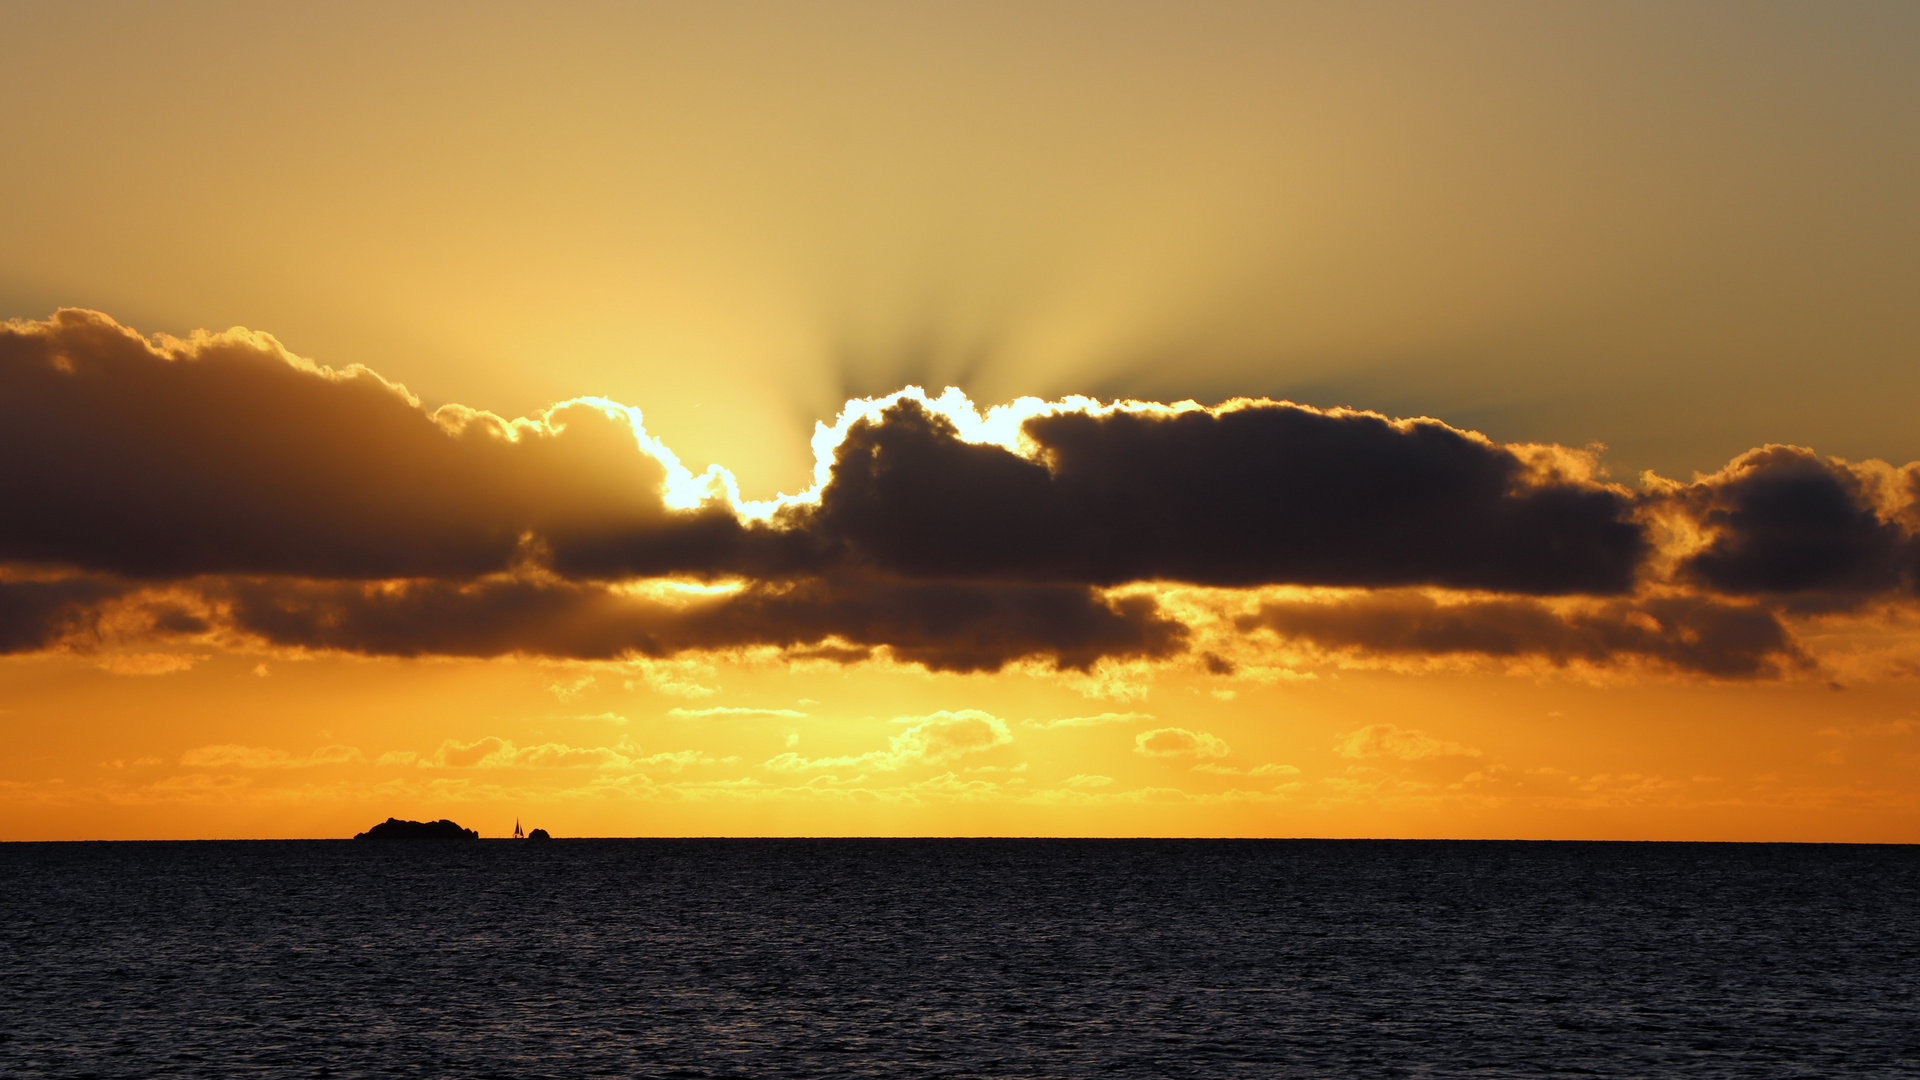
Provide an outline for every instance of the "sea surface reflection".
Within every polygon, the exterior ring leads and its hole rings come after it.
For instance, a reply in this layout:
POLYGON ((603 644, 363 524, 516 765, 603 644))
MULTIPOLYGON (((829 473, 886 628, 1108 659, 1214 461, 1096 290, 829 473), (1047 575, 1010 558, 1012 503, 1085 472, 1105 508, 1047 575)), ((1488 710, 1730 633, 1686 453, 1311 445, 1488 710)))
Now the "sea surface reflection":
POLYGON ((563 840, 379 844, 353 841, 1 844, 0 1076, 882 1076, 1388 1077, 1393 1076, 1920 1076, 1920 847, 1466 842, 972 840, 563 840))

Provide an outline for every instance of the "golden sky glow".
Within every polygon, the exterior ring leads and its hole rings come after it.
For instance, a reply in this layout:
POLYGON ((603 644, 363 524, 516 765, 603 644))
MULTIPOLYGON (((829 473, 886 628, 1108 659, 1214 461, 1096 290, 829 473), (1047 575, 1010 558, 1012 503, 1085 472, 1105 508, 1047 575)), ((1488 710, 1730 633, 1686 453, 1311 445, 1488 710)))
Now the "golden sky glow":
POLYGON ((384 817, 450 817, 498 836, 517 818, 560 834, 1378 835, 1920 840, 1920 432, 1919 16, 1910 5, 1329 5, 333 6, 7 7, 12 56, 0 71, 13 165, 0 172, 0 470, 0 838, 349 835, 384 817))

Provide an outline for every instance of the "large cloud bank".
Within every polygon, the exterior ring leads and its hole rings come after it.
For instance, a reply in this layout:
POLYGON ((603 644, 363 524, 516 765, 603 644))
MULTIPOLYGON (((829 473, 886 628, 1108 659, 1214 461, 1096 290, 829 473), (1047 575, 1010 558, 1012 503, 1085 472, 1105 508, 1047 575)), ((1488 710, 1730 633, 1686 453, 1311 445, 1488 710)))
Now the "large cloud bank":
POLYGON ((428 411, 406 390, 362 368, 322 368, 248 331, 151 341, 97 313, 70 310, 0 329, 0 650, 85 649, 108 633, 211 636, 270 647, 397 655, 624 657, 761 646, 845 661, 884 654, 935 669, 991 670, 1024 658, 1082 670, 1108 658, 1172 659, 1192 653, 1195 632, 1155 589, 1199 586, 1254 598, 1232 627, 1252 647, 1275 638, 1382 655, 1536 656, 1553 663, 1636 664, 1732 679, 1809 667, 1785 619, 1913 598, 1920 573, 1915 467, 1841 463, 1796 447, 1764 446, 1689 484, 1653 479, 1634 490, 1604 481, 1591 454, 1555 446, 1503 445, 1439 422, 1255 400, 1219 405, 1023 401, 981 414, 955 393, 856 402, 816 439, 817 481, 811 491, 761 504, 741 500, 723 470, 692 476, 625 405, 583 398, 517 421, 454 405, 428 411))

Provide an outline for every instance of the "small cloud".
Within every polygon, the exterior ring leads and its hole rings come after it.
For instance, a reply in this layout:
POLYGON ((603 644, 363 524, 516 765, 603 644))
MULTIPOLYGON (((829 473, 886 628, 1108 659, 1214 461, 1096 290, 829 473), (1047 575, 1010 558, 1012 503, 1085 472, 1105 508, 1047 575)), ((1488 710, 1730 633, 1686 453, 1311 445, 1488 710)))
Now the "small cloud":
POLYGON ((629 764, 629 758, 608 747, 575 747, 558 743, 547 743, 515 750, 510 763, 524 767, 545 768, 562 768, 622 766, 629 764))
POLYGON ((1194 766, 1192 771, 1218 775, 1272 776, 1281 775, 1296 775, 1300 773, 1299 768, 1289 765, 1268 763, 1249 769, 1245 769, 1212 763, 1203 763, 1194 766))
POLYGON ((1333 748, 1342 756, 1350 758, 1390 757, 1408 761, 1442 757, 1480 757, 1481 751, 1436 738, 1418 730, 1400 728, 1392 724, 1375 724, 1357 730, 1347 735, 1333 748))
POLYGON ((293 769, 345 763, 361 760, 362 754, 357 748, 337 744, 320 747, 303 756, 296 756, 278 748, 252 747, 236 744, 214 744, 191 749, 182 754, 180 765, 197 767, 232 767, 254 769, 293 769))
POLYGON ((1077 774, 1062 781, 1065 786, 1078 789, 1088 789, 1108 786, 1114 782, 1113 778, 1104 775, 1082 774, 1077 774))
POLYGON ((733 764, 738 762, 738 757, 715 758, 695 750, 664 752, 634 760, 635 765, 654 767, 665 767, 672 771, 677 772, 690 765, 733 764))
POLYGON ((961 756, 1010 743, 1013 738, 1004 720, 978 710, 943 711, 918 718, 918 723, 892 740, 893 751, 931 763, 950 761, 961 756))
POLYGON ((488 736, 470 743, 463 743, 450 739, 445 740, 431 758, 419 760, 422 766, 434 766, 458 768, 489 767, 510 764, 514 752, 513 743, 498 737, 488 736))
POLYGON ((800 735, 796 732, 789 732, 786 736, 784 745, 790 749, 797 746, 800 740, 800 735))
POLYGON ((667 680, 654 683, 652 688, 658 692, 667 695, 695 699, 710 697, 718 692, 717 688, 709 687, 690 681, 667 680))
POLYGON ((170 674, 189 670, 204 657, 160 652, 112 654, 95 659, 96 666, 115 675, 130 676, 154 676, 170 674))
POLYGON ((628 692, 646 688, 665 695, 692 699, 707 698, 718 692, 718 688, 702 684, 699 679, 713 676, 715 672, 711 665, 695 659, 638 661, 632 669, 635 677, 624 680, 623 685, 628 692))
POLYGON ((805 712, 791 709, 778 709, 743 707, 714 706, 705 708, 693 709, 678 707, 669 710, 667 715, 679 718, 736 717, 806 718, 809 714, 805 712))
POLYGON ((269 665, 265 662, 260 662, 253 667, 252 674, 259 677, 268 677, 270 673, 269 665))
POLYGON ((1215 689, 1210 691, 1211 696, 1221 700, 1228 701, 1234 700, 1237 696, 1237 690, 1224 689, 1215 689))
POLYGON ((608 711, 594 714, 583 714, 558 718, 579 721, 590 721, 610 723, 617 726, 623 726, 629 723, 628 718, 623 715, 608 711))
POLYGON ((380 755, 375 764, 379 766, 396 765, 410 765, 416 762, 419 756, 415 751, 388 751, 380 755))
POLYGON ((1047 729, 1100 726, 1118 723, 1150 722, 1157 718, 1152 715, 1133 712, 1106 712, 1094 715, 1071 717, 1047 721, 1029 720, 1024 722, 1023 726, 1041 729, 1047 729))
MULTIPOLYGON (((448 739, 430 756, 415 758, 417 766, 461 769, 521 767, 534 768, 626 767, 634 761, 620 750, 607 747, 575 747, 559 742, 519 748, 510 740, 489 736, 469 743, 448 739)), ((399 762, 399 755, 383 755, 383 761, 390 757, 399 762)))
POLYGON ((942 763, 1010 743, 1012 736, 1005 721, 979 710, 942 711, 924 716, 897 718, 895 722, 908 722, 914 725, 890 739, 890 749, 854 756, 808 759, 790 751, 767 761, 764 767, 787 772, 849 767, 869 767, 879 770, 892 771, 913 765, 942 763))
POLYGON ((596 686, 596 678, 591 672, 569 681, 556 680, 548 684, 547 689, 562 701, 570 701, 596 686))
POLYGON ((1182 728, 1160 728, 1139 733, 1135 739, 1135 751, 1148 756, 1163 757, 1187 756, 1202 757, 1223 757, 1231 751, 1227 743, 1212 734, 1195 732, 1182 728))

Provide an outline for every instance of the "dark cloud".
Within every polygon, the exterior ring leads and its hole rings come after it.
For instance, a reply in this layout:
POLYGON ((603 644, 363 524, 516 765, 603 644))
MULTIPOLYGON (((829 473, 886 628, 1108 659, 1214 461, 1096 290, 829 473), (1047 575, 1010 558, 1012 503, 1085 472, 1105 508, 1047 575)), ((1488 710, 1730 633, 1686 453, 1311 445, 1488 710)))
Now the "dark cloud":
POLYGON ((9 323, 0 334, 0 502, 0 560, 62 565, 151 579, 223 573, 331 578, 475 578, 537 556, 562 575, 592 578, 696 573, 778 577, 856 566, 901 577, 1097 584, 1161 578, 1201 583, 1431 584, 1537 593, 1617 592, 1629 587, 1646 545, 1624 494, 1576 479, 1535 480, 1520 454, 1442 425, 1261 403, 1216 412, 1049 414, 1026 422, 1040 460, 961 440, 950 422, 909 398, 853 428, 839 447, 819 507, 793 507, 774 527, 744 523, 720 500, 677 512, 661 496, 669 471, 625 410, 590 402, 565 403, 537 421, 512 421, 451 405, 429 414, 401 388, 362 368, 322 369, 289 355, 268 337, 237 332, 154 344, 95 312, 63 311, 45 323, 9 323))
POLYGON ((782 646, 811 644, 830 634, 861 646, 889 646, 895 657, 936 670, 994 670, 1020 657, 1045 656, 1062 668, 1085 669, 1104 657, 1164 657, 1184 650, 1187 632, 1183 624, 1165 616, 1149 596, 1105 600, 1088 587, 1055 584, 922 582, 846 575, 809 579, 789 587, 755 588, 714 612, 701 629, 729 638, 774 634, 782 646))
POLYGON ((149 579, 210 573, 293 574, 325 578, 470 577, 510 566, 529 532, 559 546, 620 535, 633 565, 663 572, 703 566, 702 555, 737 543, 734 518, 670 512, 662 502, 663 463, 641 450, 626 412, 577 403, 560 407, 540 422, 513 421, 453 406, 428 414, 401 388, 362 368, 323 370, 292 357, 263 335, 235 333, 153 344, 97 313, 67 310, 44 322, 0 325, 0 561, 50 563, 149 579))
POLYGON ((98 622, 100 605, 124 594, 125 588, 115 583, 88 578, 78 577, 54 580, 0 581, 0 654, 38 651, 75 638, 89 636, 98 622))
POLYGON ((829 570, 836 560, 829 540, 808 528, 790 526, 798 515, 788 514, 785 527, 741 520, 729 506, 717 502, 638 528, 611 523, 595 527, 579 527, 543 535, 540 556, 554 572, 573 579, 602 581, 638 577, 690 576, 707 578, 727 576, 784 579, 829 570))
POLYGON ((1105 657, 1164 657, 1185 648, 1186 628, 1162 615, 1150 597, 1107 602, 1087 588, 1051 585, 897 582, 841 577, 807 579, 779 585, 753 584, 735 593, 666 603, 606 586, 560 580, 503 579, 464 583, 435 581, 365 584, 282 579, 229 581, 217 587, 217 599, 235 629, 277 645, 395 656, 437 655, 487 657, 518 653, 582 659, 616 659, 633 655, 662 657, 688 650, 770 645, 801 655, 850 663, 883 646, 897 659, 936 670, 991 671, 1023 658, 1048 659, 1060 668, 1085 669, 1105 657))
POLYGON ((951 422, 908 398, 888 408, 880 420, 855 423, 836 452, 830 482, 808 527, 855 560, 907 575, 1114 583, 1158 579, 1225 586, 1283 583, 1371 586, 1426 584, 1538 594, 1618 593, 1629 589, 1648 546, 1629 495, 1562 475, 1541 479, 1517 452, 1429 420, 1396 423, 1368 414, 1331 413, 1266 401, 1215 411, 1062 412, 1030 418, 1022 430, 1039 448, 1034 461, 997 446, 965 443, 951 422))
POLYGON ((1674 497, 1713 538, 1708 546, 1682 563, 1681 574, 1716 591, 1736 595, 1799 594, 1834 603, 1900 588, 1911 569, 1912 536, 1896 521, 1882 516, 1876 495, 1858 471, 1795 446, 1769 446, 1741 455, 1720 472, 1681 489, 1674 497))
POLYGON ((1558 665, 1581 661, 1605 667, 1625 659, 1647 660, 1679 671, 1729 679, 1768 677, 1812 664, 1775 614, 1763 608, 1689 596, 1614 600, 1562 610, 1536 599, 1514 598, 1442 603, 1422 593, 1397 591, 1361 595, 1338 601, 1271 602, 1238 622, 1243 631, 1263 629, 1327 649, 1356 649, 1373 654, 1435 656, 1468 654, 1499 658, 1537 657, 1558 665))
MULTIPOLYGON (((132 582, 155 587, 128 625, 157 637, 228 629, 284 645, 390 655, 616 657, 756 645, 850 662, 883 647, 898 659, 940 670, 992 670, 1026 657, 1081 670, 1106 657, 1165 657, 1185 650, 1189 631, 1147 597, 1105 599, 1102 587, 1149 580, 1227 587, 1292 584, 1390 590, 1333 604, 1269 604, 1242 628, 1381 653, 1473 654, 1606 664, 1626 657, 1717 677, 1754 677, 1806 664, 1778 615, 1840 609, 1914 587, 1920 560, 1914 529, 1920 469, 1845 465, 1787 446, 1756 449, 1712 476, 1638 496, 1591 480, 1583 458, 1562 448, 1504 445, 1437 423, 1263 401, 1199 408, 1052 408, 1024 421, 1022 451, 966 441, 952 419, 911 395, 849 425, 816 503, 790 502, 764 523, 740 517, 718 483, 695 482, 622 406, 583 399, 515 422, 455 405, 428 412, 403 389, 362 368, 320 368, 247 331, 152 342, 96 313, 64 310, 48 321, 0 325, 0 572, 0 652, 79 642, 132 582), (620 585, 631 578, 691 577, 731 579, 739 588, 670 602, 620 585), (1678 560, 1653 558, 1649 521, 1707 541, 1678 560), (1438 603, 1419 586, 1503 594, 1466 603, 1438 603), (197 601, 154 600, 169 581, 197 601), (1587 596, 1586 603, 1549 605, 1540 596, 1587 596)), ((1230 673, 1232 661, 1209 654, 1207 670, 1230 673)))

